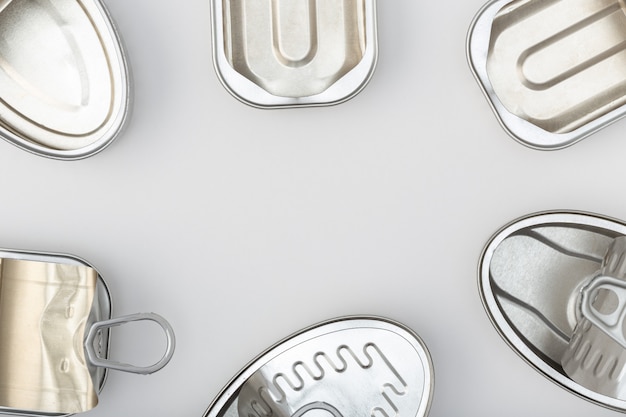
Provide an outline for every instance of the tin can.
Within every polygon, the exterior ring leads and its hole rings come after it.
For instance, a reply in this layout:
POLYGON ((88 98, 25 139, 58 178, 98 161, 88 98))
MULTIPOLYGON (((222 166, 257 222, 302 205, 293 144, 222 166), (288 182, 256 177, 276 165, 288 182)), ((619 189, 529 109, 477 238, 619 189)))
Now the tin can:
POLYGON ((543 375, 568 390, 592 402, 620 411, 626 411, 626 384, 622 376, 626 370, 626 340, 624 333, 626 310, 626 282, 624 278, 626 255, 626 226, 624 222, 595 214, 572 211, 550 211, 525 216, 505 226, 492 237, 484 249, 479 266, 479 283, 480 295, 487 314, 500 334, 513 350, 543 375))
POLYGON ((626 237, 620 237, 615 239, 609 247, 603 261, 599 274, 583 289, 581 303, 582 318, 578 321, 567 349, 561 362, 564 370, 572 379, 587 387, 592 387, 597 391, 605 395, 616 398, 626 398, 626 382, 623 377, 626 372, 626 342, 623 325, 624 301, 620 300, 619 294, 623 294, 623 289, 626 284, 626 237), (610 323, 603 321, 602 316, 614 315, 610 323))
POLYGON ((424 343, 415 333, 402 324, 384 318, 369 316, 353 316, 329 320, 307 328, 281 341, 260 355, 230 381, 205 412, 204 417, 269 416, 301 416, 307 413, 326 415, 337 417, 355 415, 402 415, 422 417, 428 414, 432 398, 434 379, 432 361, 424 343))
POLYGON ((567 147, 626 115, 626 16, 623 2, 615 0, 590 1, 586 0, 492 0, 479 11, 470 28, 467 43, 467 53, 471 69, 501 124, 510 135, 523 144, 536 149, 550 150, 567 147))
POLYGON ((376 65, 377 53, 376 0, 309 0, 296 2, 290 1, 261 0, 250 2, 239 0, 210 0, 213 24, 213 60, 218 77, 226 89, 235 97, 245 103, 256 107, 271 108, 330 105, 346 101, 362 90, 372 77, 376 65))
POLYGON ((51 2, 23 1, 0 1, 0 97, 0 137, 21 148, 38 155, 65 160, 86 158, 106 148, 120 132, 127 118, 130 99, 129 75, 127 61, 119 36, 107 11, 100 0, 56 0, 51 2))
POLYGON ((0 414, 27 416, 61 416, 86 411, 96 406, 99 393, 104 386, 108 369, 147 374, 157 371, 168 363, 174 353, 175 339, 172 328, 165 319, 155 313, 142 313, 111 319, 111 296, 106 284, 98 272, 84 260, 68 255, 2 249, 0 255, 0 336, 4 342, 0 345, 0 414), (157 323, 164 331, 167 342, 166 350, 161 359, 151 366, 140 367, 109 360, 110 328, 133 321, 149 320, 157 323))

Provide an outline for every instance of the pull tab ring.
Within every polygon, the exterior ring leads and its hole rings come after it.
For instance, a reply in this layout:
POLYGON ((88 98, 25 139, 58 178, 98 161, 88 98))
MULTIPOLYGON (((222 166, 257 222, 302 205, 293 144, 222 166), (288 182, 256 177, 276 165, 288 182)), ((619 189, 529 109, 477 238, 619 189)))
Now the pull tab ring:
POLYGON ((626 338, 623 327, 626 320, 626 281, 607 276, 598 276, 591 281, 582 291, 581 308, 582 315, 609 337, 626 349, 626 338), (593 306, 594 299, 598 295, 599 291, 604 289, 613 292, 617 298, 617 304, 611 313, 603 314, 593 306))
POLYGON ((163 368, 172 358, 175 348, 175 338, 173 330, 170 324, 162 317, 154 313, 138 313, 117 318, 93 323, 88 332, 85 342, 85 348, 88 361, 95 366, 139 374, 151 374, 163 368), (166 350, 162 358, 153 365, 141 367, 107 359, 100 357, 96 352, 94 346, 94 341, 100 329, 116 327, 131 322, 144 320, 153 321, 159 325, 165 333, 167 345, 166 350))
POLYGON ((294 413, 293 413, 291 417, 302 417, 311 411, 316 410, 321 410, 325 411, 330 414, 334 417, 343 417, 343 415, 333 406, 327 403, 323 402, 314 402, 304 406, 299 409, 294 413))

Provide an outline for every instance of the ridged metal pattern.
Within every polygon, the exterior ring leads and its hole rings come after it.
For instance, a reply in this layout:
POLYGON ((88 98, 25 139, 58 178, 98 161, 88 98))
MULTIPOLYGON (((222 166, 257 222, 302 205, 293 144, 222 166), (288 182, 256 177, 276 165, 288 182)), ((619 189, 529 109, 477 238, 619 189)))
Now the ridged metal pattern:
POLYGON ((205 417, 289 417, 306 415, 319 415, 337 417, 360 416, 386 417, 397 416, 423 417, 429 412, 433 383, 432 364, 428 353, 420 339, 404 326, 386 319, 369 317, 347 317, 319 324, 286 339, 263 354, 243 371, 228 385, 207 410, 205 417))
POLYGON ((308 0, 300 1, 270 0, 211 0, 213 23, 213 57, 218 76, 229 92, 245 103, 256 107, 271 108, 327 105, 340 103, 354 96, 364 88, 374 73, 377 57, 376 0, 308 0))
POLYGON ((297 2, 274 0, 224 0, 224 10, 226 26, 225 49, 229 61, 235 70, 273 95, 288 97, 305 97, 321 93, 354 68, 362 59, 365 48, 364 0, 310 0, 297 2))
MULTIPOLYGON (((338 392, 345 393, 345 387, 353 382, 359 381, 359 397, 364 401, 360 405, 365 411, 369 410, 372 416, 392 416, 397 414, 399 405, 397 399, 408 394, 407 383, 390 361, 376 344, 371 342, 365 344, 362 349, 341 345, 329 353, 321 351, 314 354, 307 360, 298 360, 284 369, 270 376, 265 371, 260 382, 258 376, 254 376, 246 383, 239 397, 239 417, 268 417, 273 416, 290 417, 311 403, 340 404, 345 401, 338 401, 338 392), (310 400, 311 395, 303 395, 307 391, 316 392, 315 401, 310 400), (326 390, 316 389, 316 384, 326 384, 326 390), (335 385, 339 391, 329 388, 335 385)), ((342 415, 346 415, 339 410, 340 405, 332 408, 342 415)))
POLYGON ((509 4, 496 15, 493 24, 487 65, 488 75, 497 96, 509 111, 545 130, 556 133, 569 132, 613 110, 626 103, 626 16, 623 2, 618 0, 560 0, 538 1, 518 0, 509 4))
MULTIPOLYGON (((594 325, 586 318, 580 318, 568 348, 564 354, 561 362, 564 370, 572 379, 605 395, 617 398, 626 398, 626 349, 610 337, 604 329, 594 325)), ((614 277, 626 281, 626 238, 622 237, 614 239, 607 251, 607 255, 598 274, 614 277)), ((597 293, 593 302, 600 309, 614 303, 613 294, 607 291, 597 293)))

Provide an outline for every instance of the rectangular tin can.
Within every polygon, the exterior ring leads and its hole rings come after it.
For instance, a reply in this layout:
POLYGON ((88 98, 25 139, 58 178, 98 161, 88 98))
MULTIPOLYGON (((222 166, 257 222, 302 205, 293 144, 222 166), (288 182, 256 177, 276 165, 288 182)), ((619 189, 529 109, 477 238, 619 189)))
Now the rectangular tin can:
POLYGON ((254 107, 271 108, 332 105, 343 102, 353 97, 363 89, 372 77, 377 60, 376 0, 328 0, 284 1, 257 0, 253 1, 235 0, 211 0, 211 7, 213 26, 213 60, 218 77, 226 89, 239 100, 254 107))
POLYGON ((84 260, 71 255, 4 249, 0 249, 0 337, 3 343, 0 347, 0 414, 37 417, 42 416, 65 416, 90 410, 97 405, 99 394, 104 386, 109 369, 141 374, 148 374, 158 371, 170 361, 175 347, 175 338, 172 328, 164 318, 154 313, 138 313, 111 319, 111 295, 107 285, 97 270, 84 260), (166 349, 161 359, 149 366, 137 366, 109 359, 110 328, 135 321, 153 321, 165 332, 166 349))
POLYGON ((480 10, 470 27, 467 42, 467 53, 470 67, 502 126, 514 138, 525 145, 535 149, 550 150, 566 147, 594 133, 626 115, 626 16, 623 2, 615 0, 492 0, 480 10))

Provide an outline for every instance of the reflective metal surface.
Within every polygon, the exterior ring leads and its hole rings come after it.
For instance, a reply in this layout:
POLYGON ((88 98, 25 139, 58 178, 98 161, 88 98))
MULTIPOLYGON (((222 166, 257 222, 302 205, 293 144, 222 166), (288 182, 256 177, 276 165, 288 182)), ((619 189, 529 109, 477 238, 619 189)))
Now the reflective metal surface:
POLYGON ((261 107, 285 107, 335 104, 347 100, 359 92, 367 84, 373 73, 377 57, 376 13, 375 0, 312 0, 296 2, 273 0, 211 0, 213 23, 213 54, 215 67, 222 83, 237 98, 250 105, 261 107))
POLYGON ((15 409, 34 409, 45 412, 79 412, 89 410, 97 404, 97 397, 81 345, 75 346, 74 339, 83 340, 87 318, 90 312, 95 291, 97 274, 93 269, 83 266, 8 259, 1 259, 0 264, 0 317, 2 321, 0 329, 0 405, 15 409))
POLYGON ((205 417, 229 416, 251 417, 319 415, 336 417, 357 415, 376 416, 402 415, 411 416, 424 416, 428 414, 433 391, 433 369, 429 354, 424 344, 410 329, 386 319, 370 317, 346 317, 318 324, 302 331, 282 341, 262 354, 236 376, 223 390, 206 412, 205 417))
POLYGON ((487 313, 505 341, 523 358, 540 372, 562 386, 578 395, 601 405, 626 412, 626 349, 624 319, 626 305, 626 225, 619 221, 587 213, 571 212, 547 212, 526 216, 504 227, 490 241, 484 250, 479 269, 480 294, 487 313))
POLYGON ((608 276, 599 276, 592 281, 585 289, 582 293, 581 304, 581 309, 583 317, 587 319, 591 324, 599 329, 613 341, 618 343, 624 349, 626 349, 626 338, 624 332, 624 324, 626 309, 625 297, 626 295, 626 281, 608 276), (597 303, 601 300, 601 304, 597 303))
POLYGON ((118 134, 126 118, 129 104, 129 79, 126 61, 118 36, 104 7, 99 0, 54 0, 20 1, 2 0, 0 4, 0 136, 23 149, 44 156, 61 159, 77 159, 87 157, 104 149, 118 134))
POLYGON ((172 329, 165 319, 153 313, 137 314, 111 319, 111 296, 102 278, 93 267, 81 259, 69 255, 5 250, 0 250, 0 333, 3 341, 0 347, 0 414, 25 416, 64 415, 86 411, 97 405, 99 393, 104 385, 108 368, 143 374, 155 372, 167 364, 172 357, 175 343, 172 329), (151 366, 139 367, 108 360, 110 327, 138 320, 151 320, 159 324, 166 334, 167 348, 161 360, 151 366))
POLYGON ((489 3, 481 10, 471 27, 468 42, 468 56, 473 71, 505 129, 514 137, 526 145, 541 149, 553 149, 565 147, 585 137, 626 114, 626 7, 621 0, 526 0, 507 1, 496 0, 489 3))
MULTIPOLYGON (((23 350, 27 356, 24 361, 33 360, 33 356, 27 353, 33 349, 43 349, 37 345, 22 346, 20 340, 25 338, 16 337, 15 332, 20 332, 29 340, 37 339, 41 337, 37 328, 19 328, 12 330, 11 322, 27 325, 28 319, 22 316, 34 310, 31 305, 39 300, 29 300, 23 293, 19 301, 22 305, 31 307, 22 313, 18 310, 11 311, 11 316, 3 315, 0 319, 0 332, 12 332, 11 339, 3 340, 3 351, 7 352, 11 350, 18 351, 23 350)), ((14 260, 32 264, 65 265, 83 270, 88 273, 94 269, 83 260, 67 255, 38 253, 8 250, 2 249, 0 253, 0 259, 7 260, 14 260)), ((111 315, 111 299, 109 291, 101 276, 97 274, 94 293, 90 303, 90 308, 87 321, 91 323, 109 319, 111 315)), ((68 412, 58 412, 42 410, 43 404, 41 399, 32 398, 31 402, 39 404, 27 409, 8 406, 4 399, 0 406, 0 413, 4 414, 32 416, 51 415, 68 415, 68 412)), ((28 371, 32 374, 33 379, 24 374, 24 370, 14 369, 13 373, 25 376, 21 388, 30 387, 41 383, 38 373, 45 374, 49 372, 50 376, 47 380, 50 384, 55 385, 53 368, 44 363, 40 363, 33 368, 28 367, 28 371)), ((93 384, 93 388, 97 393, 103 388, 107 373, 106 369, 87 365, 91 381, 80 381, 81 384, 93 384)), ((107 356, 109 348, 109 331, 104 331, 99 334, 98 346, 100 355, 107 356)), ((15 375, 8 379, 3 377, 2 382, 5 388, 10 389, 17 380, 15 375)), ((91 408, 97 403, 97 394, 89 402, 91 408)), ((3 305, 6 294, 3 287, 0 293, 3 305)), ((13 362, 13 366, 21 364, 13 361, 8 362, 13 362)), ((55 395, 51 391, 45 395, 55 395)), ((41 318, 33 317, 36 322, 41 318)), ((55 355, 54 348, 50 353, 55 355)))

